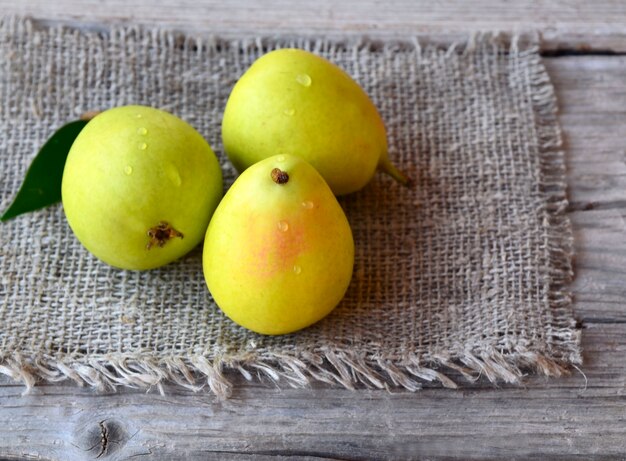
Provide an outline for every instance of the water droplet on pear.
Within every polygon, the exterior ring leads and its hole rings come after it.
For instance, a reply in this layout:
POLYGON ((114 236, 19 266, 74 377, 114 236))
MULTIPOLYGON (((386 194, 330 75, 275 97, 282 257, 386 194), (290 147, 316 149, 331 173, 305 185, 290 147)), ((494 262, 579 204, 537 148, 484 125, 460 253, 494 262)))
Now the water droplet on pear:
POLYGON ((312 81, 311 77, 307 74, 298 74, 296 77, 296 81, 301 85, 305 87, 307 87, 311 86, 312 81))

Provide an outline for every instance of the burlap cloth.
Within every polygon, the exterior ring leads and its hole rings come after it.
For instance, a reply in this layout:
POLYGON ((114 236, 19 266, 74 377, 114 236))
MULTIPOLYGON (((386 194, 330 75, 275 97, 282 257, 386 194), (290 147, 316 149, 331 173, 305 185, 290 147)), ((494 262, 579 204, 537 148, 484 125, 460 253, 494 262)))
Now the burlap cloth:
POLYGON ((296 46, 314 51, 339 64, 363 86, 380 109, 388 128, 391 159, 416 182, 410 190, 379 174, 365 189, 341 200, 356 238, 356 267, 346 298, 326 320, 297 334, 270 338, 254 334, 230 322, 213 303, 202 276, 201 247, 176 263, 145 273, 116 270, 94 259, 73 237, 59 205, 0 224, 0 371, 31 386, 39 379, 54 381, 68 378, 94 386, 159 386, 168 380, 194 389, 207 385, 218 395, 227 395, 231 387, 228 370, 236 370, 249 379, 269 378, 283 385, 304 386, 313 379, 347 386, 419 388, 424 379, 452 387, 481 375, 493 381, 517 382, 529 370, 557 376, 582 360, 567 284, 571 274, 572 232, 565 211, 564 163, 553 89, 534 43, 503 43, 494 36, 480 36, 444 50, 409 40, 405 43, 337 42, 303 39, 224 40, 192 37, 151 28, 117 27, 99 32, 40 27, 26 20, 11 18, 0 22, 0 197, 2 210, 8 206, 37 150, 57 127, 87 111, 134 103, 163 108, 183 118, 200 131, 218 153, 229 186, 236 173, 223 155, 220 134, 221 113, 234 82, 259 55, 275 47, 296 46))

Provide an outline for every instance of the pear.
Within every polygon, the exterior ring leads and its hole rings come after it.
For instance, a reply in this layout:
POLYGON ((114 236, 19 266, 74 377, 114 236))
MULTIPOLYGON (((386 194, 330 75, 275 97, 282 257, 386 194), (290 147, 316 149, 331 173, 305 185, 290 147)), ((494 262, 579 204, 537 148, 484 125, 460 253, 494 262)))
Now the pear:
POLYGON ((238 177, 219 204, 206 232, 203 254, 203 266, 206 283, 216 303, 227 316, 239 325, 261 334, 274 335, 290 333, 306 327, 320 320, 333 310, 344 296, 351 279, 354 262, 354 243, 348 220, 328 185, 316 170, 302 159, 289 155, 277 155, 258 162, 238 177))
POLYGON ((191 126, 172 114, 150 107, 133 105, 109 109, 96 116, 83 129, 72 144, 64 169, 62 183, 62 201, 67 220, 76 237, 93 255, 112 266, 132 270, 145 270, 162 266, 186 254, 202 240, 212 214, 222 195, 223 186, 221 170, 216 156, 204 138, 191 126))
POLYGON ((404 185, 410 181, 389 160, 385 125, 375 106, 361 87, 345 72, 327 60, 312 53, 297 49, 280 49, 266 54, 255 61, 234 86, 226 105, 222 123, 222 134, 225 151, 233 164, 240 172, 261 160, 277 154, 289 154, 299 156, 313 165, 324 178, 336 195, 348 194, 364 187, 370 180, 378 167, 404 185))

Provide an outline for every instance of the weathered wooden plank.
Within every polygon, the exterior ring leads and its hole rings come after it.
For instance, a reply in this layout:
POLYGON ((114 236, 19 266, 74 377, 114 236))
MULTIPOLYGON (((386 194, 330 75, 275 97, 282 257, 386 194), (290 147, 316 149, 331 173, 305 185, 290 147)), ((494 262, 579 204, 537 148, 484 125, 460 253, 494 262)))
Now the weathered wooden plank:
POLYGON ((469 31, 517 31, 538 30, 542 33, 546 50, 566 49, 626 51, 626 6, 622 0, 603 0, 591 2, 580 0, 567 0, 556 2, 533 0, 513 2, 505 0, 484 0, 473 2, 458 0, 435 2, 427 0, 390 0, 383 3, 377 0, 365 0, 298 2, 283 0, 268 0, 261 2, 250 0, 238 0, 227 2, 188 0, 178 0, 167 2, 149 2, 114 0, 87 1, 79 0, 32 0, 25 2, 10 0, 0 0, 0 11, 9 14, 26 14, 47 21, 100 26, 104 23, 124 21, 135 23, 157 24, 194 33, 211 33, 226 36, 248 36, 281 33, 331 36, 362 35, 390 38, 416 34, 441 43, 449 43, 465 40, 469 31))
POLYGON ((576 263, 577 276, 572 286, 575 302, 576 313, 584 323, 599 322, 626 322, 626 251, 624 217, 626 213, 626 206, 621 204, 620 208, 596 211, 576 212, 571 216, 575 225, 575 236, 578 248, 576 263))
POLYGON ((626 148, 623 135, 626 124, 626 56, 587 56, 546 59, 546 65, 555 85, 560 107, 564 139, 567 151, 568 177, 571 217, 574 225, 577 254, 575 262, 577 275, 572 287, 577 315, 585 322, 626 322, 626 148))
POLYGON ((553 457, 588 459, 593 456, 616 457, 626 453, 626 365, 623 360, 626 349, 626 324, 605 325, 591 325, 584 336, 588 365, 585 369, 586 379, 579 374, 560 380, 532 379, 527 389, 507 387, 498 390, 483 388, 461 390, 427 389, 417 393, 332 389, 321 386, 311 390, 276 390, 271 386, 255 384, 239 386, 230 400, 219 401, 205 392, 194 394, 175 388, 166 388, 167 395, 123 390, 116 396, 95 394, 92 390, 63 386, 42 386, 32 395, 21 397, 21 388, 13 386, 0 387, 0 455, 16 457, 28 455, 60 460, 121 459, 151 454, 150 459, 223 459, 228 455, 283 455, 349 459, 413 459, 457 457, 465 459, 542 459, 553 457))

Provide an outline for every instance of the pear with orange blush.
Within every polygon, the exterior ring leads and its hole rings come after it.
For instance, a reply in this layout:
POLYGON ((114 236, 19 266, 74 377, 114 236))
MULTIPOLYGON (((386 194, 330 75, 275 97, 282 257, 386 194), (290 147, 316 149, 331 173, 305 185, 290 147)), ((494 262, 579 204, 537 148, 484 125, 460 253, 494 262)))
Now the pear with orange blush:
POLYGON ((204 274, 209 290, 217 304, 228 317, 238 324, 258 333, 272 335, 291 333, 313 324, 329 314, 341 301, 350 283, 354 262, 354 243, 348 220, 330 188, 317 171, 303 159, 288 155, 278 155, 263 160, 246 169, 230 188, 216 210, 207 230, 203 253, 204 274))

